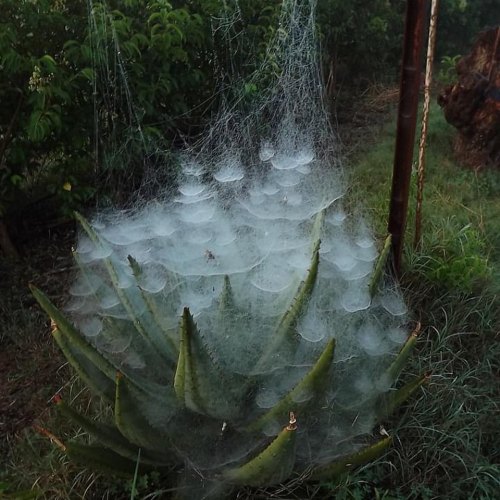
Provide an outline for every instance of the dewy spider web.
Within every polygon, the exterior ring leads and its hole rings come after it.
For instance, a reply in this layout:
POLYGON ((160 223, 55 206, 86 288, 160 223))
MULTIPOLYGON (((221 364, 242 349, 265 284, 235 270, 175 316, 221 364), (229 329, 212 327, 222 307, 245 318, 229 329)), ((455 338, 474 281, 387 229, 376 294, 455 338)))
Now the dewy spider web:
MULTIPOLYGON (((119 363, 123 372, 162 384, 170 384, 172 373, 165 369, 158 351, 142 349, 129 308, 133 308, 141 324, 156 341, 166 335, 174 344, 178 343, 178 320, 184 307, 190 307, 211 357, 234 382, 233 393, 216 401, 222 414, 239 413, 229 406, 236 401, 252 408, 249 417, 272 407, 301 380, 333 337, 338 344, 323 406, 330 409, 303 424, 298 416, 298 430, 303 436, 298 445, 296 460, 304 466, 324 464, 357 448, 374 426, 376 396, 388 390, 391 382, 383 374, 406 338, 406 308, 398 289, 389 279, 375 299, 371 299, 368 286, 378 252, 371 228, 344 211, 342 201, 346 188, 334 138, 323 103, 314 20, 315 1, 285 0, 276 33, 262 65, 249 82, 268 83, 250 108, 239 99, 225 102, 201 141, 176 153, 181 167, 174 187, 168 186, 149 200, 143 195, 133 210, 97 214, 91 224, 101 243, 80 236, 76 253, 82 271, 71 288, 72 299, 66 307, 83 333, 105 356, 119 363), (280 319, 310 267, 313 247, 320 236, 318 279, 307 309, 297 323, 298 349, 281 349, 266 359, 264 352, 280 319), (238 314, 224 312, 218 305, 228 275, 238 314), (261 385, 249 395, 237 385, 245 377, 258 377, 261 385), (136 287, 128 255, 143 268, 136 287), (104 271, 111 262, 118 283, 112 284, 104 271), (151 317, 152 308, 161 319, 161 331, 151 317), (240 398, 253 399, 253 406, 240 398)), ((114 120, 112 109, 119 107, 136 130, 145 158, 158 157, 161 150, 142 138, 116 36, 112 47, 105 43, 106 12, 89 0, 98 87, 107 82, 106 120, 114 120)), ((262 443, 251 438, 218 440, 189 420, 178 427, 177 452, 202 475, 215 468, 239 462, 262 443)), ((286 422, 273 421, 264 429, 266 436, 276 435, 286 422)), ((148 415, 158 426, 169 425, 171 415, 148 415)), ((128 147, 115 138, 111 145, 121 151, 128 147)), ((307 393, 295 395, 297 401, 311 398, 307 393)), ((102 126, 100 113, 96 127, 102 126)))

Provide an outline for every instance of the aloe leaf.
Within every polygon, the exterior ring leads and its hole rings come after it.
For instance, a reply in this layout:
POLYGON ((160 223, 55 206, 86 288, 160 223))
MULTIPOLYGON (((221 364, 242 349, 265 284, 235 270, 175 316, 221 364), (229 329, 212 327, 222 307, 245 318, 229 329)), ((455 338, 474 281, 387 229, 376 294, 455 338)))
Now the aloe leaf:
POLYGON ((313 250, 313 254, 309 271, 305 280, 300 285, 291 305, 280 321, 275 337, 276 338, 282 339, 289 335, 296 325, 299 318, 306 308, 313 291, 315 285, 318 272, 320 240, 318 239, 315 244, 313 250))
POLYGON ((100 396, 110 403, 114 401, 115 386, 114 381, 110 378, 80 350, 75 347, 56 327, 52 332, 53 337, 69 363, 85 384, 96 394, 100 396))
MULTIPOLYGON (((114 401, 114 383, 118 365, 114 364, 105 357, 91 344, 85 338, 40 290, 30 284, 31 291, 34 297, 56 325, 53 331, 54 338, 70 363, 84 381, 96 392, 110 401, 114 401)), ((135 375, 131 383, 145 391, 153 391, 149 382, 135 375)))
POLYGON ((242 326, 245 322, 235 303, 232 287, 230 281, 229 276, 225 275, 222 290, 218 300, 217 322, 213 334, 216 335, 219 341, 224 343, 230 341, 236 333, 236 328, 242 328, 242 326))
POLYGON ((398 377, 400 373, 407 361, 416 343, 418 335, 420 331, 420 323, 418 323, 416 327, 410 335, 397 356, 393 362, 389 367, 386 372, 389 380, 393 381, 398 377))
MULTIPOLYGON (((142 298, 152 319, 156 326, 162 333, 161 339, 156 338, 156 336, 150 336, 152 342, 160 354, 167 353, 166 360, 172 364, 174 363, 178 355, 178 350, 173 340, 170 338, 168 329, 165 328, 162 319, 161 319, 155 302, 151 295, 147 293, 138 285, 142 298)), ((138 262, 133 257, 129 255, 128 260, 137 283, 142 271, 138 262)))
POLYGON ((287 479, 293 471, 295 460, 296 428, 293 416, 292 416, 290 425, 284 428, 278 436, 258 455, 245 464, 237 468, 227 471, 224 475, 224 479, 233 484, 251 486, 257 487, 262 486, 267 486, 280 483, 287 479))
POLYGON ((392 437, 387 437, 365 448, 358 452, 336 461, 331 464, 315 469, 312 473, 309 479, 313 481, 326 481, 331 480, 337 477, 341 474, 355 467, 362 465, 375 459, 382 455, 385 450, 389 447, 392 442, 392 437))
POLYGON ((221 314, 226 315, 227 312, 231 313, 236 310, 233 293, 229 277, 230 276, 226 275, 224 277, 223 288, 219 300, 219 310, 221 314))
POLYGON ((248 431, 255 431, 264 428, 266 425, 282 418, 291 411, 297 414, 315 401, 326 381, 326 375, 332 364, 335 350, 335 341, 333 338, 327 345, 322 353, 312 368, 304 378, 283 398, 270 410, 258 419, 248 427, 248 431), (303 402, 304 395, 312 396, 303 402))
MULTIPOLYGON (((128 478, 133 476, 136 466, 136 461, 128 459, 108 448, 96 445, 85 445, 74 442, 69 442, 66 446, 66 452, 70 459, 74 460, 82 464, 105 473, 109 473, 115 475, 128 478)), ((141 464, 140 471, 143 472, 148 468, 141 464)))
MULTIPOLYGON (((40 305, 45 311, 56 325, 57 329, 54 331, 54 335, 61 347, 67 349, 70 345, 72 353, 79 352, 86 358, 101 372, 109 379, 113 381, 116 372, 116 368, 94 348, 91 344, 87 342, 82 334, 75 328, 43 293, 34 286, 30 285, 31 292, 40 305), (63 338, 62 344, 57 340, 63 338)), ((74 366, 79 371, 83 371, 81 366, 74 366)), ((78 361, 73 356, 74 362, 78 361)))
POLYGON ((318 239, 314 245, 310 268, 304 281, 301 282, 291 304, 281 319, 273 336, 268 347, 257 364, 256 371, 259 371, 268 364, 270 359, 277 350, 291 341, 296 341, 297 335, 295 328, 300 317, 305 311, 307 307, 315 285, 318 272, 320 240, 318 239))
POLYGON ((317 215, 314 222, 311 232, 311 238, 313 242, 312 249, 313 253, 317 242, 320 238, 322 233, 324 222, 326 214, 326 209, 322 209, 317 215))
POLYGON ((174 390, 179 400, 188 408, 194 411, 203 413, 203 405, 199 385, 198 374, 195 369, 192 353, 192 344, 191 340, 197 335, 197 329, 188 308, 184 308, 181 322, 180 333, 180 337, 179 356, 174 381, 174 390))
MULTIPOLYGON (((133 305, 125 290, 119 286, 119 277, 111 258, 104 258, 103 261, 109 276, 112 285, 130 320, 149 348, 151 354, 161 361, 161 357, 160 357, 152 339, 139 317, 136 313, 133 305)), ((95 245, 103 245, 103 244, 99 236, 85 218, 77 212, 75 212, 75 216, 78 221, 91 240, 95 245)))
MULTIPOLYGON (((116 427, 91 420, 82 415, 69 406, 61 398, 56 402, 57 407, 61 414, 72 420, 86 432, 91 435, 94 439, 105 447, 110 449, 122 456, 131 460, 135 460, 138 452, 138 448, 125 438, 116 427)), ((141 462, 150 465, 157 465, 166 464, 164 460, 160 457, 150 456, 146 453, 142 453, 141 462)))
POLYGON ((176 410, 175 403, 166 399, 162 401, 142 392, 131 384, 121 373, 117 373, 116 380, 115 405, 114 409, 115 423, 119 431, 125 438, 139 447, 158 452, 165 462, 170 462, 170 457, 164 453, 171 443, 168 436, 157 428, 161 425, 165 426, 176 410), (153 426, 148 418, 148 407, 159 413, 157 425, 153 426))
POLYGON ((214 418, 227 419, 234 419, 241 411, 241 386, 239 378, 232 373, 230 378, 220 369, 213 356, 205 344, 188 308, 184 308, 180 326, 180 340, 179 357, 174 378, 174 390, 180 403, 188 409, 214 418))
POLYGON ((420 387, 430 379, 431 373, 426 373, 411 381, 399 389, 397 390, 388 392, 381 400, 379 406, 379 418, 384 418, 390 415, 414 393, 420 387))
POLYGON ((369 284, 369 291, 372 298, 374 297, 378 289, 379 284, 385 270, 390 251, 392 240, 392 235, 389 234, 386 239, 382 250, 379 256, 369 284))

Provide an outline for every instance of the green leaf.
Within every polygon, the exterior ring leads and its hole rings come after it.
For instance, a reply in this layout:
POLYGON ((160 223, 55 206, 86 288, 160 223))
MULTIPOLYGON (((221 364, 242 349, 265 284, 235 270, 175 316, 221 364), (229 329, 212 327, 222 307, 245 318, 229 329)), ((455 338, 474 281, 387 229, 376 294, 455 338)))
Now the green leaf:
POLYGON ((319 251, 321 240, 317 239, 313 247, 313 253, 309 270, 305 280, 301 282, 291 304, 281 319, 273 336, 269 343, 269 345, 256 366, 256 372, 260 371, 264 368, 268 368, 272 358, 279 349, 286 348, 287 345, 294 344, 297 338, 296 325, 300 317, 306 310, 315 285, 318 272, 319 262, 319 251))
MULTIPOLYGON (((151 357, 155 358, 159 366, 163 365, 164 360, 160 355, 158 350, 147 328, 145 328, 141 317, 137 313, 128 294, 138 293, 134 290, 126 290, 121 287, 118 273, 111 258, 104 258, 103 262, 109 276, 112 285, 116 294, 124 308, 132 324, 140 335, 144 342, 143 348, 148 351, 151 357)), ((105 245, 99 236, 85 218, 76 211, 75 216, 78 221, 93 243, 97 246, 104 247, 105 245)), ((142 301, 143 296, 139 295, 142 301)))
POLYGON ((40 305, 45 311, 57 326, 57 329, 53 331, 56 339, 60 336, 55 332, 59 332, 63 340, 63 346, 68 344, 83 355, 101 372, 110 380, 114 380, 115 374, 117 368, 108 361, 90 344, 85 340, 83 335, 71 324, 45 295, 38 289, 32 285, 30 285, 31 292, 40 305))
POLYGON ((54 58, 50 55, 46 54, 39 59, 39 63, 44 66, 50 73, 55 73, 57 69, 57 64, 54 58))
POLYGON ((410 335, 399 353, 393 362, 387 370, 386 373, 390 381, 396 380, 407 361, 413 349, 417 339, 420 328, 420 323, 418 323, 416 328, 410 335))
POLYGON ((378 259, 373 273, 369 285, 369 291, 372 298, 374 297, 378 289, 379 284, 385 270, 391 247, 392 241, 392 235, 388 235, 385 241, 384 246, 380 254, 378 259))
MULTIPOLYGON (((69 442, 66 447, 66 453, 71 459, 99 471, 122 477, 132 477, 136 467, 136 462, 122 456, 107 448, 96 445, 85 445, 74 442, 69 442)), ((143 473, 148 469, 144 466, 139 468, 143 473)))
POLYGON ((299 318, 306 309, 315 285, 318 272, 320 240, 318 239, 313 248, 313 255, 309 271, 305 280, 300 285, 291 305, 280 321, 275 337, 276 338, 282 339, 294 333, 294 329, 299 318))
POLYGON ((375 459, 382 455, 392 442, 392 438, 390 436, 379 441, 372 445, 365 448, 358 452, 336 461, 331 464, 315 469, 312 473, 309 479, 313 481, 329 481, 350 470, 355 467, 362 465, 375 459))
POLYGON ((319 395, 324 387, 327 380, 327 374, 332 365, 335 348, 335 341, 333 338, 327 345, 315 364, 306 376, 283 398, 272 408, 248 427, 248 431, 255 431, 265 428, 267 424, 282 419, 292 411, 296 414, 300 415, 301 410, 306 409, 309 405, 317 403, 319 395))
POLYGON ((174 381, 174 389, 178 399, 189 410, 225 420, 233 418, 240 413, 241 407, 240 395, 242 384, 238 383, 240 379, 231 374, 234 380, 227 379, 207 349, 192 317, 188 308, 184 308, 180 326, 180 339, 179 356, 174 381))
POLYGON ((224 479, 233 484, 257 487, 268 486, 281 483, 287 479, 292 473, 295 461, 296 430, 296 426, 291 423, 289 426, 285 427, 277 437, 258 455, 242 466, 228 471, 224 473, 224 479))
POLYGON ((178 356, 179 351, 177 345, 170 336, 170 330, 166 328, 158 310, 158 308, 151 294, 144 291, 141 287, 138 282, 142 272, 140 265, 133 257, 129 255, 128 260, 142 298, 147 308, 152 324, 150 325, 155 331, 161 333, 157 335, 152 330, 148 336, 156 349, 165 361, 173 367, 178 356))
POLYGON ((93 69, 91 68, 83 68, 80 72, 81 75, 90 81, 93 82, 95 78, 95 74, 93 69))
POLYGON ((165 434, 159 428, 166 428, 169 421, 179 408, 175 403, 175 398, 171 397, 167 391, 163 389, 162 394, 148 394, 133 386, 122 373, 117 373, 116 380, 115 405, 114 412, 116 426, 122 435, 131 442, 139 447, 159 453, 165 463, 170 462, 171 454, 164 453, 171 447, 170 438, 165 434), (153 418, 157 421, 152 424, 153 418))
MULTIPOLYGON (((70 419, 74 422, 90 435, 101 445, 112 450, 121 456, 135 461, 139 449, 135 446, 122 435, 116 427, 91 420, 76 412, 61 399, 56 401, 57 407, 61 414, 70 419)), ((142 454, 141 463, 149 465, 168 465, 160 456, 153 456, 147 452, 142 454)))
POLYGON ((390 391, 382 397, 379 404, 378 413, 380 419, 385 418, 389 416, 414 393, 415 393, 417 389, 430 380, 430 373, 426 373, 416 378, 397 390, 390 391))
POLYGON ((65 357, 81 379, 92 391, 102 397, 109 402, 114 402, 115 385, 113 380, 108 377, 102 370, 79 349, 73 345, 69 339, 61 333, 58 329, 54 329, 52 333, 54 338, 65 357))
POLYGON ((217 322, 217 332, 213 332, 222 338, 222 342, 228 341, 235 333, 238 324, 238 320, 242 318, 235 304, 234 297, 229 277, 227 274, 224 278, 223 287, 218 301, 217 322))
POLYGON ((207 369, 207 363, 202 361, 202 357, 207 358, 206 354, 201 350, 203 349, 199 342, 199 333, 188 308, 184 308, 180 328, 180 337, 179 356, 174 381, 174 389, 177 396, 185 407, 200 413, 205 413, 206 402, 203 397, 208 395, 202 393, 200 385, 201 378, 207 376, 200 370, 203 365, 207 369))
POLYGON ((47 137, 51 130, 51 122, 47 115, 43 110, 37 109, 31 115, 29 119, 27 127, 28 138, 34 142, 39 142, 47 137))

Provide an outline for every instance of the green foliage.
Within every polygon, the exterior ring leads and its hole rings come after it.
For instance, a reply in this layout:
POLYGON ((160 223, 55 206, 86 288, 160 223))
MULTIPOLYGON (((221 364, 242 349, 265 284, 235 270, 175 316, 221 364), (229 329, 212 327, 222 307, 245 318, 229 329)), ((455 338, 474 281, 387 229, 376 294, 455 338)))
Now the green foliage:
POLYGON ((459 54, 454 56, 444 56, 441 60, 439 71, 437 75, 437 80, 440 84, 445 85, 449 85, 457 81, 456 65, 461 56, 459 54))
POLYGON ((479 231, 470 224, 463 226, 454 217, 443 221, 439 226, 433 228, 433 232, 425 237, 423 248, 424 254, 431 256, 424 268, 429 280, 451 288, 457 288, 469 292, 482 283, 486 282, 491 276, 492 271, 487 250, 487 245, 479 231))
MULTIPOLYGON (((0 217, 18 212, 42 199, 50 198, 67 215, 98 193, 121 202, 140 184, 147 162, 166 171, 165 181, 170 181, 168 170, 173 164, 170 158, 156 153, 160 147, 167 150, 180 133, 188 134, 202 123, 214 103, 215 89, 221 75, 232 75, 232 81, 242 80, 252 73, 264 56, 268 42, 274 31, 280 2, 241 2, 241 12, 221 1, 168 2, 147 0, 94 1, 90 16, 85 2, 73 2, 42 0, 36 2, 5 0, 2 4, 2 18, 0 22, 0 98, 4 105, 0 111, 0 217)), ((250 100, 258 90, 254 83, 242 83, 250 100)))
POLYGON ((322 36, 323 54, 327 71, 332 71, 331 76, 340 85, 350 85, 354 82, 365 83, 375 78, 381 80, 391 79, 397 74, 400 57, 403 32, 405 2, 401 0, 379 0, 368 2, 361 0, 356 0, 352 2, 345 2, 341 0, 326 0, 318 3, 318 22, 322 36))
MULTIPOLYGON (((4 217, 28 210, 39 200, 49 198, 57 208, 67 215, 97 195, 123 203, 140 184, 146 168, 163 171, 158 176, 163 183, 170 182, 174 163, 168 155, 157 155, 160 149, 167 150, 179 137, 194 134, 220 103, 219 96, 242 99, 241 103, 258 98, 271 74, 255 79, 252 75, 261 62, 268 58, 267 71, 273 74, 280 71, 268 53, 269 42, 277 32, 281 2, 277 0, 240 0, 238 4, 219 0, 170 1, 134 0, 94 1, 90 23, 86 2, 40 0, 36 2, 3 0, 0 27, 0 98, 3 104, 0 114, 0 216, 4 217), (120 62, 116 57, 117 46, 120 52, 120 62)), ((324 59, 324 73, 330 80, 333 97, 339 87, 362 86, 369 80, 391 78, 397 74, 400 57, 405 3, 401 0, 379 0, 372 2, 318 1, 318 24, 324 59)), ((441 4, 438 46, 445 65, 441 75, 448 80, 453 59, 449 54, 465 53, 476 33, 498 15, 498 2, 474 2, 463 0, 445 0, 441 4)))
POLYGON ((0 26, 0 99, 5 104, 0 111, 0 216, 5 215, 15 200, 17 207, 22 207, 24 203, 48 196, 58 196, 64 209, 70 210, 90 196, 92 192, 86 180, 90 174, 90 169, 88 129, 92 124, 91 115, 85 112, 85 101, 90 102, 91 90, 88 81, 79 74, 79 67, 91 63, 79 57, 77 61, 70 57, 65 44, 68 39, 81 36, 86 14, 85 6, 75 2, 69 6, 44 0, 35 3, 6 0, 2 4, 2 19, 0 26))
POLYGON ((489 27, 493 27, 500 17, 500 4, 495 0, 483 0, 479 2, 472 0, 441 0, 439 8, 439 17, 437 42, 436 46, 437 58, 459 53, 464 54, 469 51, 473 42, 476 38, 479 32, 489 27))

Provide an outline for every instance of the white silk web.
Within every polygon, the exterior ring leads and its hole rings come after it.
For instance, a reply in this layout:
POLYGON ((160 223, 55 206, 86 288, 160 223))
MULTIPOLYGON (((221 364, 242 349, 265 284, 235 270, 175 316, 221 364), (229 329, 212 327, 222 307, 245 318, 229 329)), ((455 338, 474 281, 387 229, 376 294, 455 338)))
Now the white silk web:
MULTIPOLYGON (((370 226, 345 211, 343 204, 346 187, 335 139, 324 107, 314 22, 314 1, 285 0, 276 35, 263 63, 250 82, 268 82, 250 108, 242 110, 241 101, 225 104, 200 142, 176 153, 180 164, 175 186, 167 186, 152 199, 138 203, 134 209, 94 215, 91 225, 99 237, 99 244, 82 234, 76 252, 82 271, 73 285, 68 309, 83 333, 105 355, 117 361, 125 372, 150 378, 161 384, 168 384, 168 372, 162 372, 158 352, 142 351, 130 313, 105 271, 111 261, 122 294, 151 336, 167 335, 177 343, 179 318, 184 307, 189 307, 212 354, 226 373, 260 378, 260 385, 252 395, 255 414, 272 407, 302 379, 332 337, 336 339, 335 359, 324 404, 329 409, 303 429, 296 456, 306 464, 322 464, 355 448, 374 425, 376 395, 387 391, 391 382, 383 374, 406 338, 407 310, 397 286, 388 279, 384 289, 372 300, 368 286, 379 251, 370 226), (307 309, 297 323, 298 348, 290 352, 283 350, 264 365, 258 362, 309 268, 316 238, 321 238, 318 279, 307 309), (239 318, 221 317, 219 305, 225 275, 229 277, 239 318), (163 322, 160 330, 151 319, 151 305, 143 298, 146 293, 163 322), (128 258, 129 254, 143 268, 137 284, 128 258)), ((204 438, 186 424, 182 454, 200 470, 238 461, 253 450, 254 441, 227 445, 219 455, 200 445, 204 438)), ((119 99, 125 99, 132 125, 137 119, 116 40, 117 53, 104 53, 96 41, 96 61, 102 84, 113 75, 114 83, 122 85, 119 99), (117 64, 105 73, 101 65, 117 64)), ((91 24, 97 37, 103 21, 91 2, 91 24)), ((264 431, 274 436, 287 422, 275 422, 264 431)), ((144 144, 145 156, 151 153, 149 144, 144 144)))

